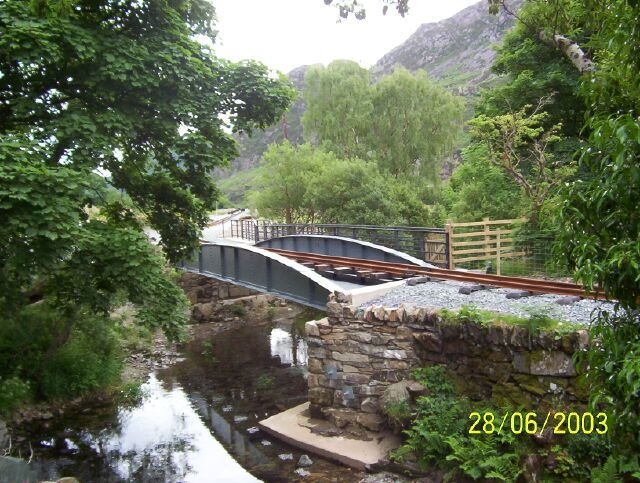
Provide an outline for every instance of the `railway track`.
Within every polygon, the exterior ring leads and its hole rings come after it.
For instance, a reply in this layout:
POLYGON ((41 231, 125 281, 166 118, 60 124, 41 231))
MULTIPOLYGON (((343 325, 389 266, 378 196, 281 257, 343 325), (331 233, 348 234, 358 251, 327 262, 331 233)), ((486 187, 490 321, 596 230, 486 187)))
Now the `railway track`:
POLYGON ((320 273, 338 278, 342 273, 368 283, 383 282, 419 276, 425 276, 434 279, 448 280, 471 283, 484 286, 484 288, 511 288, 533 293, 543 293, 582 297, 596 299, 607 299, 602 292, 588 292, 582 286, 566 282, 533 279, 521 277, 511 277, 437 268, 420 267, 413 265, 368 260, 346 257, 341 257, 277 249, 267 250, 297 261, 314 269, 320 273))

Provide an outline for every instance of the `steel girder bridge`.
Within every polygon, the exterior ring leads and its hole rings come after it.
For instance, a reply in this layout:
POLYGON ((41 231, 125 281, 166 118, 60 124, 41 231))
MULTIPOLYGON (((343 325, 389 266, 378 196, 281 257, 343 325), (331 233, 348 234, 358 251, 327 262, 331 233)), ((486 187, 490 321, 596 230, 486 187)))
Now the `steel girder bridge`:
POLYGON ((327 255, 344 256, 365 259, 430 267, 427 263, 398 251, 370 243, 341 237, 310 235, 293 235, 264 240, 257 246, 235 243, 221 240, 214 242, 201 244, 200 249, 196 256, 181 263, 180 267, 189 271, 259 291, 274 294, 298 303, 323 310, 325 309, 329 294, 336 292, 349 292, 335 281, 324 277, 317 273, 311 268, 268 250, 272 248, 327 255))

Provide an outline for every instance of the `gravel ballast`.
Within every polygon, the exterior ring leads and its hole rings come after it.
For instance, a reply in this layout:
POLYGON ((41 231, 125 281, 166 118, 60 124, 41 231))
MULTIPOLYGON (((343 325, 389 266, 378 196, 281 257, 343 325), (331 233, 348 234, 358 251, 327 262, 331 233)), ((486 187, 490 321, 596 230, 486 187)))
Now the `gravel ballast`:
POLYGON ((408 285, 403 285, 392 290, 386 294, 362 304, 360 308, 365 308, 371 306, 383 306, 388 308, 412 305, 418 307, 445 308, 456 311, 464 306, 469 306, 484 310, 511 314, 523 318, 527 318, 534 314, 542 313, 556 320, 585 325, 589 323, 595 311, 602 310, 612 311, 614 303, 583 299, 569 305, 559 305, 557 301, 565 297, 558 295, 535 295, 524 298, 514 299, 508 299, 507 294, 520 292, 516 290, 500 288, 480 290, 467 295, 459 293, 459 288, 470 285, 451 281, 431 281, 412 286, 408 285))

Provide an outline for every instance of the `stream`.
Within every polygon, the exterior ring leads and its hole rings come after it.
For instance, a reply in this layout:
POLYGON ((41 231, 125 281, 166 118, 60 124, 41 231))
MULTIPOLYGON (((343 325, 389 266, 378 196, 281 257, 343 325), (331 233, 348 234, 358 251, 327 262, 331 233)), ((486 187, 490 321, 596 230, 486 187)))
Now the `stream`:
POLYGON ((247 326, 213 335, 208 324, 194 326, 194 339, 181 348, 179 361, 169 367, 152 370, 142 386, 142 395, 132 403, 110 401, 50 420, 24 424, 17 430, 15 448, 23 456, 33 450, 31 467, 32 481, 53 480, 66 476, 76 477, 82 482, 226 482, 239 483, 261 481, 357 481, 364 475, 310 454, 312 465, 301 470, 297 465, 304 452, 286 445, 256 429, 260 420, 304 402, 307 394, 306 375, 307 347, 303 336, 304 320, 288 319, 267 325, 247 326))

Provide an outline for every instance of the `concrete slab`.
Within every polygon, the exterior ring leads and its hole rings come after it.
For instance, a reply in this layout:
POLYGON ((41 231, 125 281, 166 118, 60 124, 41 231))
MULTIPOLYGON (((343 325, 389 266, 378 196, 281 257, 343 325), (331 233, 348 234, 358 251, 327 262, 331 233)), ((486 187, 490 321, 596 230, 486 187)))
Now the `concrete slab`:
POLYGON ((398 280, 400 281, 390 282, 378 285, 368 286, 360 286, 360 288, 350 290, 345 294, 351 295, 352 299, 352 305, 357 307, 368 301, 382 296, 400 286, 406 285, 406 280, 398 280))
POLYGON ((370 441, 349 438, 345 436, 325 436, 312 432, 312 428, 328 424, 324 421, 311 419, 308 413, 309 402, 307 402, 264 420, 259 423, 261 429, 289 444, 304 450, 341 463, 359 470, 365 470, 368 466, 376 463, 385 456, 389 450, 397 448, 400 444, 400 438, 390 432, 379 433, 376 438, 370 441))

